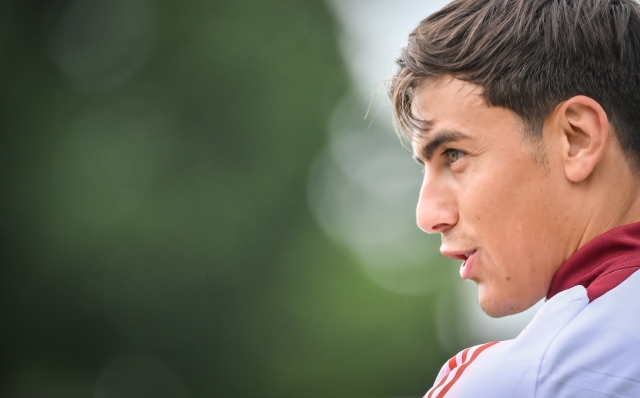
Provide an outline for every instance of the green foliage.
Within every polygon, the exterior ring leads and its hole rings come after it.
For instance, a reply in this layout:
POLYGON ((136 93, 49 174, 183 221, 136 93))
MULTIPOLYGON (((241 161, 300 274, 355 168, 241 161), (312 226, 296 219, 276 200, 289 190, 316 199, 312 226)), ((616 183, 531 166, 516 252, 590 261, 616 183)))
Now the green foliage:
POLYGON ((0 381, 3 396, 87 397, 100 395, 118 356, 133 354, 155 359, 132 359, 123 369, 136 364, 180 376, 193 397, 317 397, 418 395, 426 390, 446 355, 436 343, 432 312, 433 297, 404 298, 378 289, 354 266, 352 257, 322 235, 308 213, 305 200, 305 182, 311 162, 324 144, 329 114, 348 86, 332 19, 321 0, 148 2, 150 36, 139 37, 140 45, 116 60, 112 69, 93 69, 80 77, 73 71, 88 59, 71 54, 67 60, 59 20, 72 2, 5 1, 0 7, 0 86, 2 253, 0 300, 0 381))

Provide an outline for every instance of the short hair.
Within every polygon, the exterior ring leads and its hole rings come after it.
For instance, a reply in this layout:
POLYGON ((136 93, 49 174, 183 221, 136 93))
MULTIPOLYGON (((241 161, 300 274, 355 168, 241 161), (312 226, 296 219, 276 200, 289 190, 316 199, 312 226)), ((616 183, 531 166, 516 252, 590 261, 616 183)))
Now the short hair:
POLYGON ((408 44, 401 52, 396 61, 398 68, 389 85, 395 123, 400 132, 412 137, 424 122, 412 115, 412 98, 414 89, 426 79, 449 76, 480 86, 484 100, 490 105, 509 109, 521 117, 527 127, 525 136, 533 140, 540 136, 544 120, 559 103, 576 95, 585 95, 597 101, 605 110, 628 161, 635 171, 640 169, 640 7, 634 0, 456 0, 426 18, 410 33, 408 44))

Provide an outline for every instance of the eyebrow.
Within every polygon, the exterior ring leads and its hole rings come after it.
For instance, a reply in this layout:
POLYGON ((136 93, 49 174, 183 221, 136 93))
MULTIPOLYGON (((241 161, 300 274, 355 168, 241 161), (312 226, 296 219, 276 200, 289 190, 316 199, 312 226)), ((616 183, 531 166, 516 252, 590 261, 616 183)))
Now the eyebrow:
POLYGON ((444 130, 435 134, 435 136, 425 145, 421 148, 418 155, 414 155, 414 158, 418 163, 423 164, 422 158, 423 159, 430 161, 437 149, 441 146, 446 143, 458 141, 465 139, 470 138, 469 136, 461 132, 457 131, 448 130, 444 130))

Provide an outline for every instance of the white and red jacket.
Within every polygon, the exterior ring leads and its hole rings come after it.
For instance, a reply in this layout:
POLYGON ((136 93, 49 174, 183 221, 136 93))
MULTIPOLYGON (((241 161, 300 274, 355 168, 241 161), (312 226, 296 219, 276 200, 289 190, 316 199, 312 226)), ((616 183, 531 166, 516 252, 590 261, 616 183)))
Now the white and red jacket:
POLYGON ((514 340, 489 343, 464 350, 446 363, 425 398, 516 397, 520 398, 549 397, 559 398, 568 397, 640 397, 640 272, 635 273, 640 267, 640 222, 611 230, 589 242, 566 261, 554 276, 547 300, 524 331, 514 340))

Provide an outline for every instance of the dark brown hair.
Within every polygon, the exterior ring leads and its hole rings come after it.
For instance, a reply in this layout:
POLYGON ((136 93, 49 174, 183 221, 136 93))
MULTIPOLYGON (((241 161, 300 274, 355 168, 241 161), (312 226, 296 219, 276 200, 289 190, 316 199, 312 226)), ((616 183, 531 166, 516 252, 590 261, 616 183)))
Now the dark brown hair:
POLYGON ((410 35, 408 44, 401 52, 397 60, 398 69, 389 86, 395 121, 400 130, 411 137, 419 129, 422 121, 416 119, 411 111, 413 89, 426 79, 449 76, 478 85, 482 88, 482 95, 489 105, 509 108, 522 118, 528 128, 525 134, 532 139, 540 136, 544 119, 561 102, 578 94, 593 98, 603 107, 615 129, 618 140, 637 170, 640 170, 640 7, 632 0, 457 0, 422 21, 410 35))

